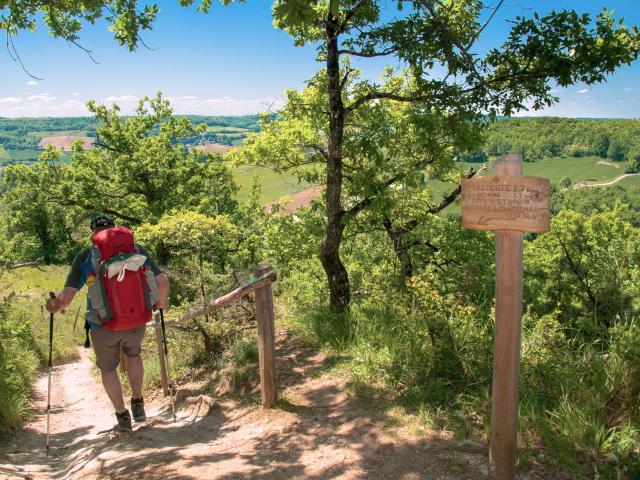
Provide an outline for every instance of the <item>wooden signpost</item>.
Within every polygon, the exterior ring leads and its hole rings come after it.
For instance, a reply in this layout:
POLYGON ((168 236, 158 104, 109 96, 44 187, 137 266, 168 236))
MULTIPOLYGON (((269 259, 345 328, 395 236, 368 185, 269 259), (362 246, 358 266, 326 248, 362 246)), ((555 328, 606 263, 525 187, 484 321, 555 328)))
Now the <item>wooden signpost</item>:
POLYGON ((545 232, 549 230, 549 181, 543 178, 522 176, 522 166, 520 154, 508 154, 495 161, 494 176, 469 179, 462 182, 462 224, 465 228, 496 231, 496 288, 491 423, 491 433, 489 451, 489 478, 496 480, 510 480, 515 478, 515 465, 517 440, 518 386, 520 363, 520 338, 523 295, 523 232, 545 232))

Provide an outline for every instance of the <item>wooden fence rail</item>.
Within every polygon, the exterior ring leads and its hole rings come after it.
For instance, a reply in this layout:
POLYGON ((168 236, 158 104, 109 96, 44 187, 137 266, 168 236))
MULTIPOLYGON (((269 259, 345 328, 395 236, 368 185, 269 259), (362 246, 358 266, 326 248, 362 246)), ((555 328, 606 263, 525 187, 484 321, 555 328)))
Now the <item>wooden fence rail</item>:
MULTIPOLYGON (((224 295, 213 300, 204 306, 189 312, 175 319, 165 321, 165 327, 174 326, 195 318, 211 313, 224 307, 255 291, 256 302, 256 314, 258 325, 258 338, 260 381, 262 402, 263 407, 270 408, 274 406, 277 400, 277 391, 275 377, 275 334, 273 300, 271 284, 276 281, 277 276, 268 265, 259 265, 254 270, 255 279, 224 295)), ((155 328, 155 333, 160 364, 160 373, 164 395, 168 396, 168 375, 162 340, 161 326, 158 313, 153 320, 146 325, 155 328)))

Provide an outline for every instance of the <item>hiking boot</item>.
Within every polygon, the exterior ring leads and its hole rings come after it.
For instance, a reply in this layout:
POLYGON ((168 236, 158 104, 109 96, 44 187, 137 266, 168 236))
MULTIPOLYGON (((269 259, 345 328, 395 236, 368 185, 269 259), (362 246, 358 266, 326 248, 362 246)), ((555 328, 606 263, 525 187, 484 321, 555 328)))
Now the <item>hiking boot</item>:
POLYGON ((118 422, 117 427, 120 431, 132 431, 132 427, 131 418, 129 411, 125 410, 124 412, 120 413, 116 412, 115 414, 118 422))
POLYGON ((131 408, 133 416, 135 422, 143 422, 147 419, 146 414, 144 407, 144 403, 143 398, 136 399, 132 398, 131 401, 131 408))

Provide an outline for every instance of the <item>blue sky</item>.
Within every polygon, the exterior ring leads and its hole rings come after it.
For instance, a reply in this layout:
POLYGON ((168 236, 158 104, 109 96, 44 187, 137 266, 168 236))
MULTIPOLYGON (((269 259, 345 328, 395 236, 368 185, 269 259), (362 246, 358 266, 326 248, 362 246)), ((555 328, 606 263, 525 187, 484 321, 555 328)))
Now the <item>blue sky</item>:
MULTIPOLYGON (((94 52, 97 65, 81 50, 59 39, 52 39, 44 28, 34 33, 22 32, 15 38, 15 45, 26 67, 42 81, 29 77, 4 49, 0 49, 0 116, 86 115, 86 100, 93 99, 107 104, 118 103, 125 112, 130 111, 140 97, 153 95, 158 91, 171 98, 176 112, 229 115, 255 113, 273 105, 280 105, 285 88, 300 88, 319 66, 314 60, 314 47, 294 47, 288 34, 273 29, 269 0, 257 0, 225 8, 215 5, 207 15, 197 13, 194 8, 180 8, 175 0, 160 0, 158 4, 161 11, 152 31, 143 33, 142 38, 153 50, 142 48, 132 53, 116 44, 104 21, 82 30, 80 43, 94 52)), ((521 112, 527 115, 551 115, 593 117, 640 117, 640 62, 619 69, 606 84, 589 87, 578 85, 558 90, 560 104, 540 112, 521 112)), ((576 1, 520 0, 504 7, 484 33, 478 45, 481 51, 502 43, 508 30, 507 18, 564 7, 594 13, 606 6, 625 18, 627 25, 640 25, 640 2, 633 0, 610 2, 587 0, 576 1)), ((360 62, 366 76, 376 77, 382 66, 391 60, 376 60, 360 62)), ((395 1, 387 0, 391 8, 395 1)))

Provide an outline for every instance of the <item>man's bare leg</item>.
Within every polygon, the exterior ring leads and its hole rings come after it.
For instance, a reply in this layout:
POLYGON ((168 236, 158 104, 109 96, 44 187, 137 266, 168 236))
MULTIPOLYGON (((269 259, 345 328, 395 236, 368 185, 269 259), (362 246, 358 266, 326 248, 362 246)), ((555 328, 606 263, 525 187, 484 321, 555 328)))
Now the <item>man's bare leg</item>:
POLYGON ((138 355, 133 357, 127 356, 127 372, 132 392, 132 398, 137 399, 142 398, 142 392, 144 373, 143 361, 140 355, 138 355))
POLYGON ((126 410, 123 398, 121 384, 116 370, 109 372, 101 372, 102 382, 106 392, 117 413, 121 413, 126 410))

